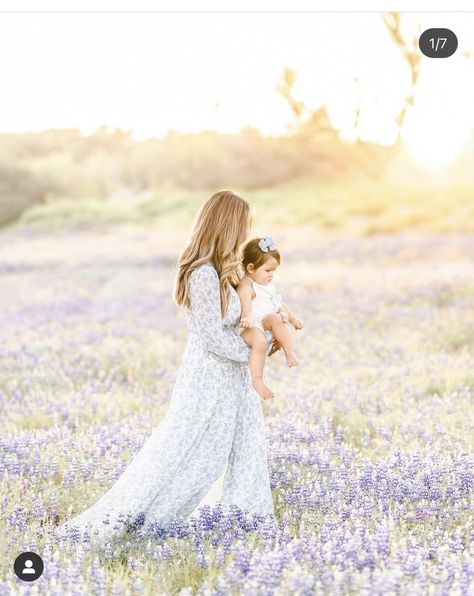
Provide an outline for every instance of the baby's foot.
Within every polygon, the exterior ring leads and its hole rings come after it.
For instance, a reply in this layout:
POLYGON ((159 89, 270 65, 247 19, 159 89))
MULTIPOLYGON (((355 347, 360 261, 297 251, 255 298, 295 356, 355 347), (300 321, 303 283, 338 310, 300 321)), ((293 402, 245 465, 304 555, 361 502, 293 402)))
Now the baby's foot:
POLYGON ((298 366, 299 364, 299 362, 294 352, 292 351, 285 353, 285 354, 288 366, 291 367, 298 366))
POLYGON ((263 400, 269 399, 274 397, 274 393, 264 384, 262 380, 258 379, 252 381, 253 386, 257 392, 263 400))

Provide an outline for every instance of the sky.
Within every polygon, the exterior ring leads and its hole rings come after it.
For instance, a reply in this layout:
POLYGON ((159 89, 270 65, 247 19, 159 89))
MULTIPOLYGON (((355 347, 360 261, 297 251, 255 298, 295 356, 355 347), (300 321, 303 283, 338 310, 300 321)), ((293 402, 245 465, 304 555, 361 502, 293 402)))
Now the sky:
MULTIPOLYGON (((388 144, 395 140, 397 131, 393 118, 398 113, 409 87, 409 71, 378 13, 2 13, 0 21, 0 63, 3 87, 0 96, 0 132, 18 132, 77 127, 86 135, 103 125, 130 130, 136 140, 165 135, 170 128, 184 133, 212 129, 222 132, 237 132, 244 126, 254 126, 264 134, 283 135, 294 118, 285 100, 276 91, 286 65, 296 71, 294 96, 305 103, 307 114, 325 104, 332 123, 348 141, 357 138, 388 144), (361 107, 360 129, 354 131, 354 118, 358 103, 361 107)), ((413 155, 426 165, 446 162, 457 154, 474 126, 474 13, 406 13, 402 16, 403 32, 410 38, 430 27, 448 27, 456 33, 460 44, 456 53, 448 59, 422 59, 414 107, 408 114, 403 135, 413 155), (464 57, 465 50, 473 53, 469 60, 464 57)))

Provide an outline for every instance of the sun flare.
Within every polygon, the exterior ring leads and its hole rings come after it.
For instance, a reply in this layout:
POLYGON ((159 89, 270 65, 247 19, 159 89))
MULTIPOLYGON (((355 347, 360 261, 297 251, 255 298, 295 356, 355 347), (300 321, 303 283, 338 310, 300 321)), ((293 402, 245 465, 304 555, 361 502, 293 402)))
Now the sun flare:
POLYGON ((434 170, 447 167, 455 161, 458 156, 462 153, 463 147, 467 139, 468 129, 463 130, 459 127, 454 126, 447 122, 434 126, 432 122, 421 119, 411 126, 407 126, 402 134, 403 139, 410 154, 417 164, 429 170, 434 170))

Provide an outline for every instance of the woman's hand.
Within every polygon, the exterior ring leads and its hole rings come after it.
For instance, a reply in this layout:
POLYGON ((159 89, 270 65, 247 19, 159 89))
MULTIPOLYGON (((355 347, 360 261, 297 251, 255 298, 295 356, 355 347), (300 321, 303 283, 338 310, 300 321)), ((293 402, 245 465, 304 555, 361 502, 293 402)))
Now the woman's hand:
POLYGON ((253 318, 250 316, 245 316, 240 318, 240 327, 247 328, 251 328, 253 325, 253 318))
POLYGON ((273 338, 271 343, 271 347, 272 346, 270 351, 267 356, 271 356, 276 352, 281 349, 281 346, 278 341, 274 338, 273 338))
POLYGON ((299 330, 303 328, 304 326, 304 325, 301 319, 295 318, 291 321, 291 322, 295 330, 299 330))

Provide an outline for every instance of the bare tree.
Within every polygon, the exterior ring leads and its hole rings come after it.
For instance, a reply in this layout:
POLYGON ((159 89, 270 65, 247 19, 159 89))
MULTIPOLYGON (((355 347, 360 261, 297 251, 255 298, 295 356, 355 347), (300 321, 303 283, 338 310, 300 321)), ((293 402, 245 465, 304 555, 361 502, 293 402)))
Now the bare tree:
MULTIPOLYGON (((350 145, 342 141, 337 130, 333 126, 328 113, 327 107, 323 105, 311 110, 305 118, 305 104, 294 97, 293 89, 296 78, 296 72, 289 67, 285 67, 283 75, 283 82, 274 89, 285 98, 294 116, 293 122, 287 126, 288 132, 296 137, 303 152, 317 163, 319 169, 342 171, 346 169, 358 169, 373 178, 377 178, 381 170, 379 163, 385 153, 381 157, 379 148, 374 144, 363 142, 358 139, 354 145, 350 145)), ((359 127, 361 107, 360 96, 360 83, 356 77, 355 81, 359 90, 359 99, 355 117, 355 129, 359 127)))
POLYGON ((293 95, 293 88, 296 77, 295 71, 288 67, 285 67, 283 74, 283 82, 276 87, 276 92, 282 95, 287 101, 295 119, 294 123, 289 126, 291 132, 297 132, 301 124, 304 110, 305 107, 303 102, 295 99, 293 95))
POLYGON ((358 139, 358 132, 360 124, 361 108, 361 100, 360 81, 357 76, 353 79, 357 89, 357 104, 354 116, 354 123, 353 127, 358 139))
POLYGON ((338 136, 337 132, 332 125, 328 115, 327 108, 323 105, 311 111, 307 118, 304 119, 305 106, 304 102, 297 100, 293 94, 293 88, 296 77, 296 73, 290 67, 285 67, 283 75, 283 83, 276 87, 276 91, 286 99, 294 116, 294 122, 288 126, 290 132, 311 140, 315 140, 330 139, 338 136))
POLYGON ((403 105, 395 118, 397 125, 398 133, 396 145, 400 142, 400 136, 408 107, 413 105, 414 101, 415 88, 417 83, 419 72, 421 57, 421 53, 419 49, 418 42, 420 30, 418 26, 418 35, 415 35, 409 42, 404 38, 401 31, 401 17, 399 12, 391 12, 386 14, 382 15, 382 19, 386 26, 392 39, 399 49, 410 70, 410 85, 405 99, 403 105))

